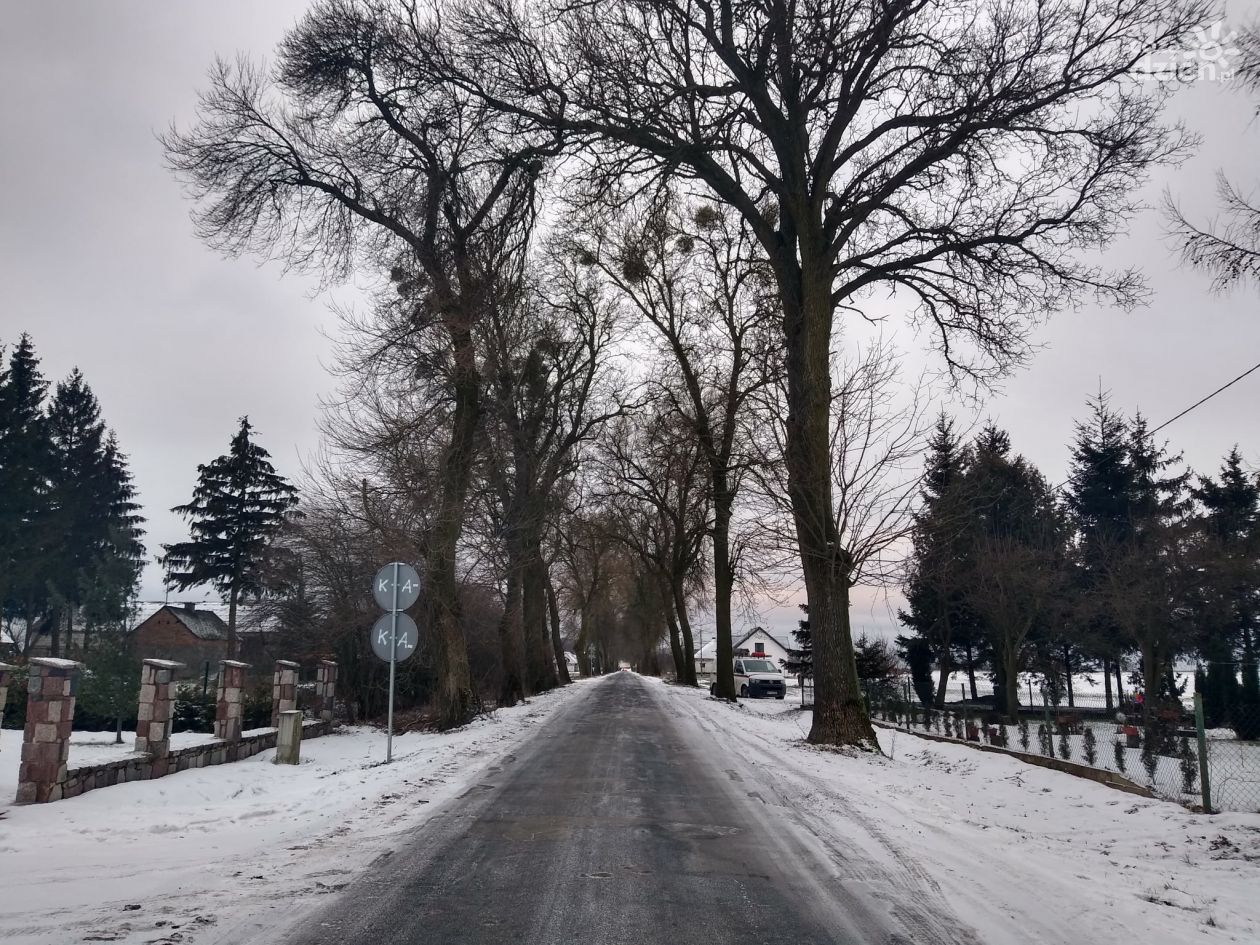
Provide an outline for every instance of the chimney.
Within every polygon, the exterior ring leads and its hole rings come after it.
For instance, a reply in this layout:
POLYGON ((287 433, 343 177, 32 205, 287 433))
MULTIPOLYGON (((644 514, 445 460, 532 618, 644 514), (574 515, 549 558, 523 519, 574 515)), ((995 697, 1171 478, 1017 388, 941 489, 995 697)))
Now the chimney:
POLYGON ((195 611, 195 602, 184 602, 183 606, 186 611, 191 612, 195 611))

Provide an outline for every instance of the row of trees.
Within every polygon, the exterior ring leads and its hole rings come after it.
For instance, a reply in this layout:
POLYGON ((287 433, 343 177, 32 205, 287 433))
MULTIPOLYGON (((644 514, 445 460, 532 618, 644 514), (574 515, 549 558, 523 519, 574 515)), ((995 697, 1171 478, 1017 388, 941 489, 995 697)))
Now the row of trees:
POLYGON ((0 367, 0 549, 0 605, 5 623, 24 653, 44 634, 49 635, 54 656, 69 647, 72 630, 87 633, 124 624, 144 565, 143 524, 125 455, 101 418, 99 402, 77 368, 50 392, 31 338, 23 334, 0 367))
POLYGON ((678 626, 679 673, 690 665, 685 596, 702 585, 716 615, 720 694, 730 697, 730 614, 735 586, 763 570, 739 534, 743 521, 769 523, 771 554, 790 551, 808 590, 817 688, 812 741, 871 744, 847 613, 851 586, 881 561, 905 494, 894 490, 872 509, 866 489, 881 482, 860 437, 845 439, 836 400, 848 375, 832 349, 844 318, 884 316, 887 296, 929 330, 952 373, 985 381, 1024 359, 1029 325, 1086 292, 1123 307, 1141 298, 1140 280, 1080 261, 1120 232, 1133 208, 1132 190, 1153 166, 1180 158, 1190 139, 1159 120, 1167 90, 1136 76, 1151 47, 1175 47, 1214 13, 1209 0, 1111 4, 837 0, 825 3, 594 0, 582 5, 482 0, 450 8, 389 0, 321 0, 287 36, 269 72, 245 62, 216 65, 196 123, 165 137, 170 163, 195 196, 200 234, 227 252, 261 251, 335 279, 354 269, 389 274, 345 361, 351 380, 333 429, 328 508, 424 560, 438 710, 444 724, 463 722, 476 707, 467 606, 472 585, 496 587, 505 603, 498 638, 503 699, 551 685, 558 673, 551 588, 578 610, 580 660, 615 655, 592 606, 617 594, 625 629, 649 606, 678 626), (675 552, 699 546, 708 560, 683 570, 675 552), (626 353, 663 353, 646 365, 626 353))
POLYGON ((1020 672, 1042 672, 1051 691, 1073 701, 1072 673, 1102 671, 1108 708, 1123 694, 1122 661, 1135 654, 1148 720, 1163 700, 1175 700, 1174 660, 1192 654, 1210 665, 1203 691, 1214 723, 1260 716, 1257 634, 1260 629, 1260 477, 1245 468, 1237 448, 1230 452, 1216 476, 1194 476, 1155 439, 1141 415, 1126 420, 1101 395, 1092 402, 1089 419, 1076 425, 1069 479, 1057 489, 1025 458, 1013 453, 1006 433, 990 425, 965 444, 945 417, 939 421, 932 441, 921 507, 917 510, 902 622, 911 633, 901 640, 923 704, 943 706, 948 674, 957 667, 968 671, 974 699, 976 666, 988 665, 994 677, 997 709, 1016 717, 1020 672), (933 664, 941 672, 934 692, 929 672, 933 664))

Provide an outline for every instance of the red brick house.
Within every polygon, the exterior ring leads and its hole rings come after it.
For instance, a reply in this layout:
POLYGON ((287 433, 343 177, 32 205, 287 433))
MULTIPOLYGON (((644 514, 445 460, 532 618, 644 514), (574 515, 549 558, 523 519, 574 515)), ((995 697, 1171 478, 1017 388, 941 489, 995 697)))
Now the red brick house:
POLYGON ((209 662, 211 675, 217 675, 219 660, 227 658, 227 625, 213 610, 197 609, 193 603, 164 605, 140 623, 134 630, 133 639, 135 656, 143 659, 152 658, 172 660, 186 664, 182 676, 202 676, 205 663, 209 662))

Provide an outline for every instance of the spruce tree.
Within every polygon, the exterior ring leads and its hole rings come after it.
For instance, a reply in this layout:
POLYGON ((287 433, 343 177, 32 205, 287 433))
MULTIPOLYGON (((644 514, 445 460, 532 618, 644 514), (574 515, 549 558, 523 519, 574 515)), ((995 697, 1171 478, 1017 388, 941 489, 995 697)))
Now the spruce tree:
POLYGON ((1130 424, 1129 463, 1130 467, 1129 514, 1131 537, 1116 559, 1110 579, 1112 603, 1117 606, 1125 632, 1141 653, 1148 729, 1156 703, 1173 694, 1163 692, 1165 675, 1178 653, 1186 647, 1189 628, 1180 612, 1189 586, 1200 582, 1183 555, 1190 502, 1188 491, 1189 471, 1171 471, 1182 462, 1180 454, 1170 455, 1164 447, 1157 445, 1140 413, 1130 424))
POLYGON ((49 596, 45 579, 49 565, 46 535, 51 447, 44 405, 48 385, 40 372, 39 361, 29 336, 24 333, 9 357, 8 366, 0 380, 0 510, 0 596, 5 616, 18 618, 25 623, 25 643, 28 647, 49 609, 49 596))
MULTIPOLYGON (((942 705, 956 647, 975 656, 975 618, 966 605, 964 579, 968 515, 960 488, 971 454, 956 435, 951 418, 941 414, 929 443, 929 452, 924 473, 920 508, 916 513, 912 539, 913 545, 908 576, 904 589, 908 607, 898 615, 900 622, 926 643, 939 666, 940 677, 931 703, 942 705)), ((906 653, 912 652, 909 636, 899 640, 906 653)), ((967 659, 968 672, 974 676, 973 660, 967 659)), ((915 647, 916 658, 921 664, 922 650, 915 647)))
POLYGON ((266 450, 250 440, 251 427, 246 416, 231 442, 229 453, 198 467, 198 481, 190 503, 172 509, 189 521, 191 541, 163 546, 167 585, 181 590, 209 583, 229 599, 228 648, 230 658, 237 654, 236 615, 239 602, 263 593, 262 570, 268 546, 298 502, 295 489, 274 470, 266 450))
POLYGON ((1060 642, 1082 649, 1085 654, 1102 658, 1108 709, 1113 708, 1110 667, 1123 656, 1125 642, 1108 608, 1102 605, 1099 591, 1105 581, 1104 571, 1109 555, 1132 535, 1129 513, 1130 478, 1128 424, 1110 405, 1107 393, 1101 391, 1088 401, 1089 419, 1076 422, 1068 482, 1065 495, 1076 540, 1071 582, 1072 602, 1069 633, 1060 642))
MULTIPOLYGON (((82 616, 88 629, 123 622, 143 564, 142 525, 129 472, 112 433, 106 430, 97 399, 77 368, 64 382, 58 384, 47 415, 52 455, 48 502, 49 586, 58 609, 58 624, 73 625, 74 618, 82 616)), ((55 628, 54 651, 62 651, 55 628)))
POLYGON ((981 431, 973 446, 973 460, 964 476, 963 486, 970 511, 968 544, 971 549, 966 588, 969 606, 977 615, 993 656, 995 709, 1016 722, 1019 696, 1018 674, 1026 668, 1037 643, 1061 618, 1067 532, 1065 517, 1047 481, 1033 465, 1020 455, 1012 456, 1009 436, 992 425, 981 431))
POLYGON ((91 627, 124 622, 136 592, 144 565, 145 547, 142 542, 144 524, 126 457, 119 449, 115 434, 110 430, 106 436, 101 462, 105 471, 104 488, 101 498, 105 512, 104 530, 83 582, 82 603, 86 625, 91 627))
MULTIPOLYGON (((803 678, 812 678, 812 644, 810 628, 808 619, 803 619, 798 622, 798 628, 791 632, 794 640, 799 648, 788 650, 789 656, 784 662, 783 667, 784 674, 803 678)), ((808 606, 803 604, 798 607, 808 615, 808 606)))
POLYGON ((1197 632, 1199 652, 1207 662, 1202 688, 1205 712, 1211 725, 1227 724, 1232 720, 1260 714, 1260 682, 1257 678, 1257 653, 1260 630, 1260 478, 1245 470, 1237 445, 1226 457, 1217 479, 1202 476, 1191 490, 1201 509, 1196 519, 1202 542, 1204 580, 1199 599, 1197 632), (1242 685, 1238 681, 1235 668, 1242 661, 1242 685))
POLYGON ((107 502, 105 498, 108 471, 104 463, 105 430, 97 400, 76 368, 67 380, 57 385, 48 410, 47 419, 53 459, 49 478, 48 519, 49 566, 46 577, 57 611, 52 637, 54 655, 64 651, 62 630, 73 626, 99 538, 106 532, 107 502))

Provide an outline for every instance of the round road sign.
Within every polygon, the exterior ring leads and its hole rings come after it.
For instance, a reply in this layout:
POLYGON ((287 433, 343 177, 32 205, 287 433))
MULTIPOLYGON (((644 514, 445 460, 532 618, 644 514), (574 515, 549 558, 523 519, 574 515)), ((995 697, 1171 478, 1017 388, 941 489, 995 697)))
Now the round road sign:
POLYGON ((391 636, 395 618, 397 622, 396 662, 402 662, 414 653, 418 640, 418 629, 414 621, 410 616, 401 613, 395 614, 389 613, 378 618, 371 631, 371 646, 375 655, 388 663, 391 658, 391 636))
POLYGON ((386 565, 377 572, 373 582, 373 593, 376 603, 385 611, 404 610, 411 606, 418 600, 421 588, 420 579, 416 569, 408 564, 399 562, 386 565), (395 574, 397 585, 395 589, 395 574))

